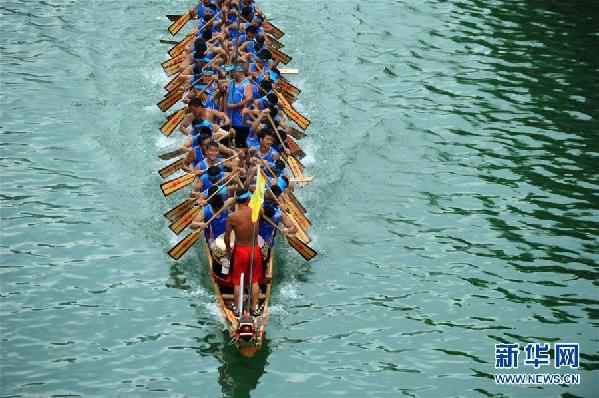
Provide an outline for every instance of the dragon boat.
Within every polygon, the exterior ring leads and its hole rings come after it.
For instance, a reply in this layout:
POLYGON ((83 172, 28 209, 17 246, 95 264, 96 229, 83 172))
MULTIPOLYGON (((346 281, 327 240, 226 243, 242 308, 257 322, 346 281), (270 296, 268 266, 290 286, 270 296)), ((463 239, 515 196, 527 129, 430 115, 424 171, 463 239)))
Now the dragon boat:
MULTIPOLYGON (((207 271, 212 280, 215 298, 232 341, 243 357, 253 357, 259 352, 264 342, 268 320, 275 262, 275 247, 260 243, 263 264, 263 271, 259 279, 260 291, 258 301, 261 312, 254 316, 245 312, 238 316, 233 312, 234 302, 232 270, 233 262, 227 257, 222 235, 209 242, 202 230, 197 229, 190 232, 167 253, 177 261, 194 245, 201 257, 206 257, 207 271)), ((310 121, 292 106, 302 91, 282 75, 299 73, 297 69, 272 68, 270 74, 274 94, 278 97, 278 110, 291 121, 285 128, 285 139, 277 132, 281 149, 280 156, 293 176, 288 179, 297 187, 306 186, 314 177, 305 176, 301 160, 305 155, 296 140, 303 138, 310 121)), ((159 130, 167 137, 171 135, 189 112, 185 95, 195 94, 205 101, 215 80, 209 74, 196 77, 190 83, 177 78, 183 69, 181 66, 197 37, 189 33, 180 41, 160 40, 173 46, 168 51, 169 58, 161 64, 166 74, 174 77, 165 87, 167 93, 157 105, 164 113, 182 101, 183 107, 169 115, 159 130)), ((174 37, 207 6, 219 13, 204 14, 196 29, 199 33, 221 14, 223 26, 237 22, 237 33, 244 14, 239 13, 237 18, 231 18, 228 14, 229 6, 236 4, 239 11, 248 2, 262 19, 263 39, 276 62, 286 65, 292 60, 283 50, 284 45, 280 40, 284 33, 269 21, 253 1, 241 0, 205 0, 191 10, 178 15, 166 15, 171 22, 168 30, 174 37)), ((271 224, 280 235, 284 235, 289 245, 305 259, 310 261, 318 253, 308 246, 311 240, 307 232, 312 225, 306 215, 307 211, 289 189, 276 198, 270 191, 277 205, 297 232, 291 235, 268 219, 271 224)), ((158 155, 163 160, 175 160, 158 171, 161 177, 167 180, 161 184, 162 193, 167 196, 191 186, 207 170, 171 177, 182 172, 186 152, 177 142, 162 149, 158 155)), ((179 234, 186 230, 202 211, 202 204, 192 196, 163 214, 171 223, 169 227, 174 233, 179 234)), ((217 75, 230 79, 229 70, 236 68, 239 40, 235 40, 234 60, 223 57, 223 64, 217 75)), ((262 180, 263 187, 271 180, 258 166, 256 191, 262 180)), ((228 205, 235 205, 234 199, 230 199, 206 224, 210 224, 228 205)), ((228 42, 226 34, 222 33, 220 43, 228 48, 234 44, 232 40, 228 42)), ((248 293, 241 289, 239 308, 243 307, 244 298, 248 293)), ((220 104, 221 111, 226 105, 226 100, 220 104)), ((224 184, 225 187, 234 177, 230 177, 224 184)), ((271 118, 272 127, 277 130, 271 118)), ((229 32, 223 27, 221 32, 229 32)))

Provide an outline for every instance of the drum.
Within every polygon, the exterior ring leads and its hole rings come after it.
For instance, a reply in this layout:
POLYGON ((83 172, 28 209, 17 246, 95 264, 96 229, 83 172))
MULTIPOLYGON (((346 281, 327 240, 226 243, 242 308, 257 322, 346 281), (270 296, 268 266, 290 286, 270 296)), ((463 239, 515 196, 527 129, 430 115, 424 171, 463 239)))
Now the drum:
MULTIPOLYGON (((209 247, 215 259, 219 262, 225 257, 227 256, 226 248, 224 240, 224 233, 215 239, 210 245, 209 247)), ((233 246, 235 241, 234 236, 234 232, 231 237, 231 246, 233 246)))

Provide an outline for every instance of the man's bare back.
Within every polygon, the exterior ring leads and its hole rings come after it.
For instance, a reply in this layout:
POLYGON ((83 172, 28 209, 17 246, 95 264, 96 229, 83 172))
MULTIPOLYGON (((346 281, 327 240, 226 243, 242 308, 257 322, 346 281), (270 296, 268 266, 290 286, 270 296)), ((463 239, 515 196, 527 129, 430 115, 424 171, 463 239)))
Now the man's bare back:
MULTIPOLYGON (((225 243, 226 243, 232 229, 235 233, 235 246, 252 246, 252 229, 254 225, 251 220, 252 209, 247 206, 247 204, 241 204, 236 211, 235 211, 228 216, 227 225, 227 229, 225 232, 225 243)), ((258 231, 256 225, 254 239, 255 239, 254 246, 257 241, 258 231)))

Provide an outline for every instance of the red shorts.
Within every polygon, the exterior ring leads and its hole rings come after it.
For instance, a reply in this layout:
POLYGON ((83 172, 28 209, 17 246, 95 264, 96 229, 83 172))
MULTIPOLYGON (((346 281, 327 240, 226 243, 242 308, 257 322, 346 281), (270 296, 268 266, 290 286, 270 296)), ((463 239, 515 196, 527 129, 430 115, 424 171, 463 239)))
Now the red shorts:
MULTIPOLYGON (((252 250, 251 246, 236 246, 234 250, 233 261, 233 284, 236 286, 241 284, 241 274, 244 273, 244 280, 246 284, 250 276, 250 270, 251 254, 252 250)), ((252 283, 258 283, 262 273, 262 254, 258 245, 257 244, 254 248, 252 283)))

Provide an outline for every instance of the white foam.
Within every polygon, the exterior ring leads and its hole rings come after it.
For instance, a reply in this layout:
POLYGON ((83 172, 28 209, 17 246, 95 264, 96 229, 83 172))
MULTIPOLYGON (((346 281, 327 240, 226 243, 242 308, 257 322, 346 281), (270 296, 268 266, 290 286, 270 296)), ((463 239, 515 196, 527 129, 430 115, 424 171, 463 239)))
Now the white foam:
POLYGON ((286 283, 280 287, 280 295, 282 299, 287 300, 297 299, 299 296, 298 289, 295 283, 286 283))

